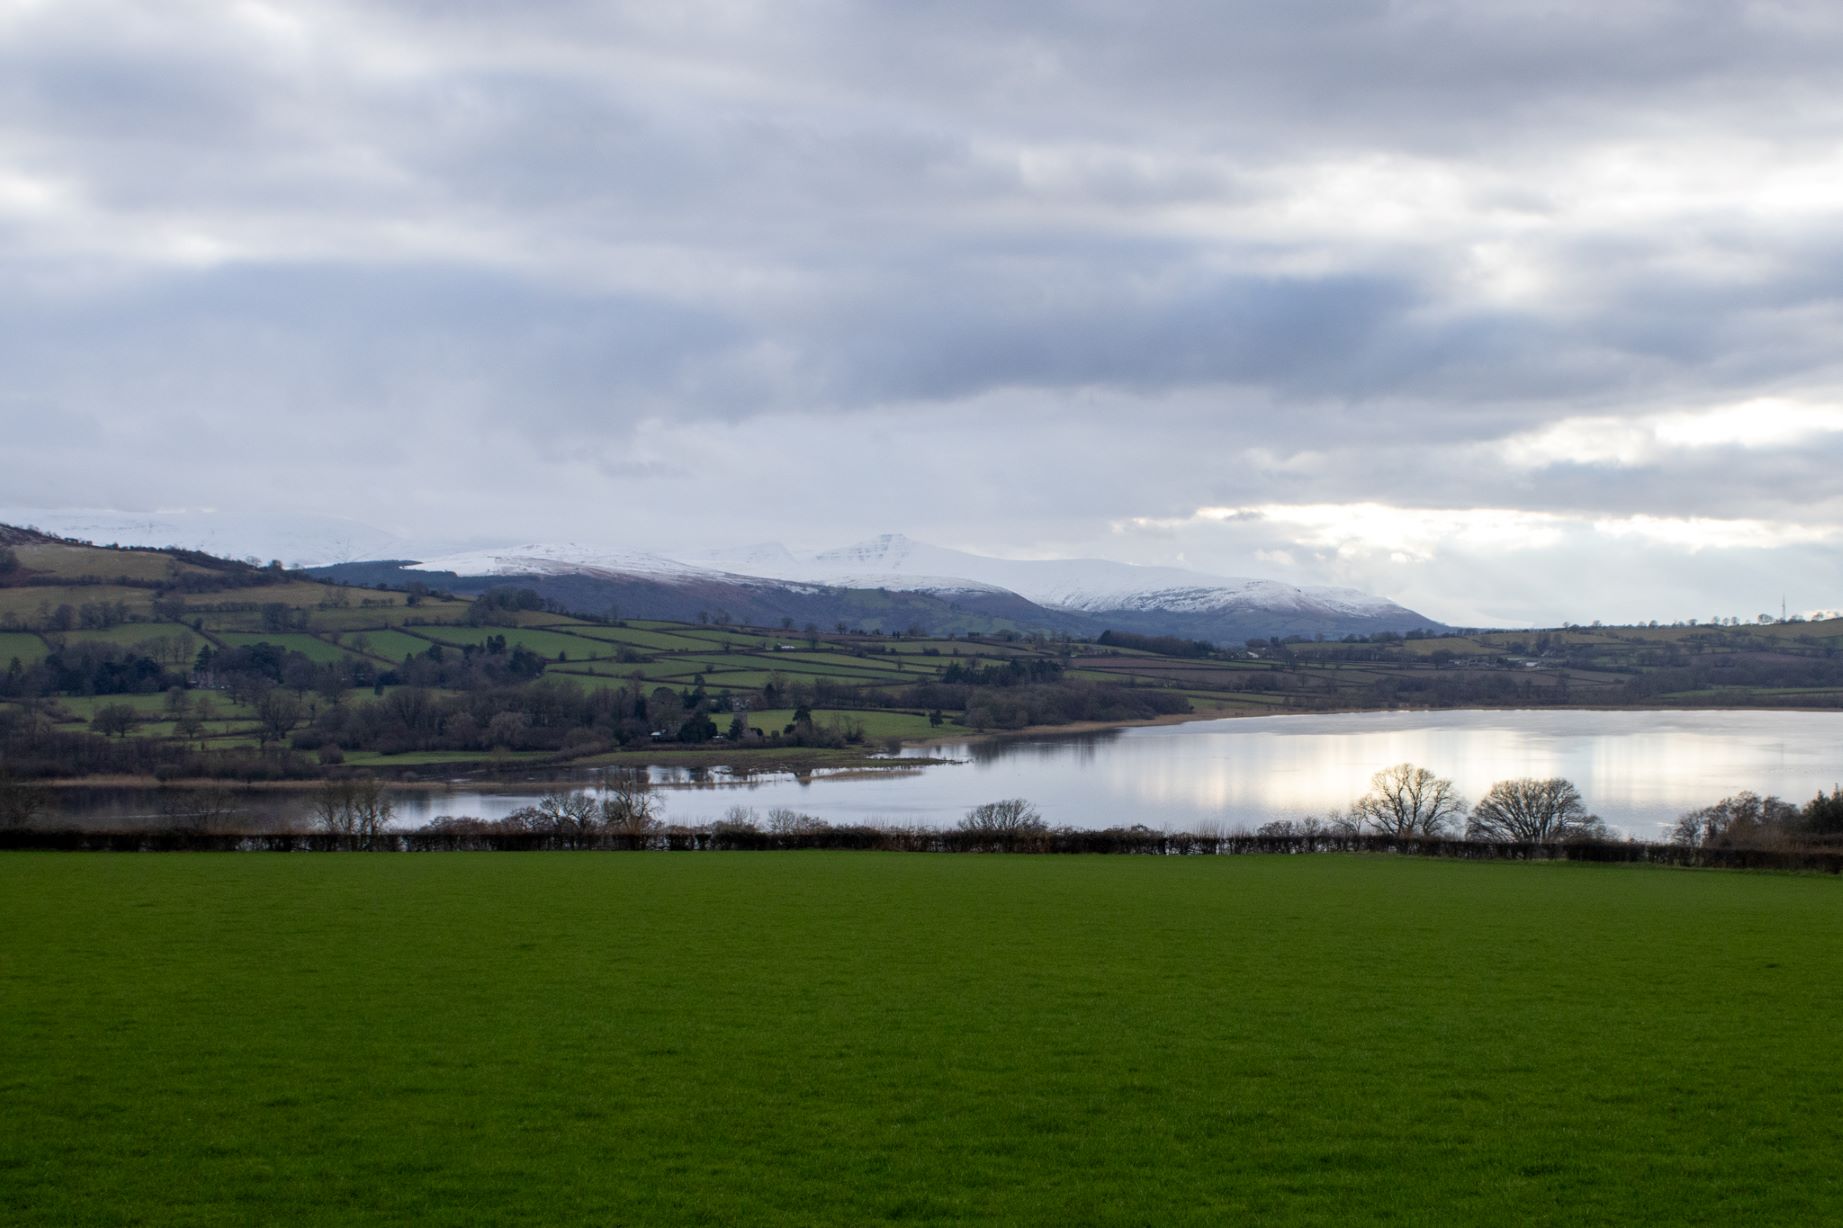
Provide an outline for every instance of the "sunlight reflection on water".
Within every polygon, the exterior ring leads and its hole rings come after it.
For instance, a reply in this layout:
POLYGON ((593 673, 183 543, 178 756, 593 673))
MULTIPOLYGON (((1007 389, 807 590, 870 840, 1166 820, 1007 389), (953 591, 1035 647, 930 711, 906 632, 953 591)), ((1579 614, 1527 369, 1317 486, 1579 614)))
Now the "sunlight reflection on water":
MULTIPOLYGON (((1748 788, 1801 802, 1843 775, 1843 714, 1792 712, 1466 711, 1327 715, 1224 720, 1069 735, 970 742, 906 752, 964 759, 964 763, 880 778, 856 772, 837 778, 778 774, 741 781, 708 772, 703 783, 685 783, 685 773, 664 773, 668 814, 682 821, 717 817, 734 804, 758 810, 786 805, 837 822, 877 819, 950 824, 971 805, 1013 795, 1031 798, 1051 822, 1094 827, 1134 822, 1179 828, 1207 820, 1252 825, 1277 817, 1301 817, 1348 804, 1381 767, 1409 760, 1453 778, 1465 797, 1475 798, 1497 779, 1561 775, 1576 782, 1591 807, 1611 824, 1645 837, 1684 810, 1748 788)), ((417 813, 502 814, 529 799, 511 794, 457 793, 418 800, 417 813)))
MULTIPOLYGON (((951 757, 960 763, 900 771, 732 776, 722 771, 656 770, 667 818, 684 823, 716 819, 734 805, 764 813, 782 805, 838 823, 879 820, 947 826, 973 805, 1007 797, 1026 796, 1051 823, 1082 827, 1140 824, 1188 830, 1208 821, 1250 827, 1273 818, 1321 815, 1363 793, 1372 772, 1395 763, 1411 761, 1453 778, 1463 796, 1474 800, 1497 779, 1561 775, 1576 782, 1589 806, 1614 826, 1641 837, 1654 837, 1680 813, 1746 788, 1800 802, 1843 779, 1843 713, 1740 711, 1571 711, 1406 712, 1232 719, 1079 734, 972 741, 906 751, 906 756, 951 757)), ((399 791, 399 825, 416 826, 443 814, 496 818, 537 799, 538 785, 458 783, 447 789, 399 791)), ((105 826, 157 812, 158 800, 146 790, 71 790, 60 809, 73 820, 105 826)), ((301 794, 268 794, 244 800, 250 811, 280 822, 306 821, 308 802, 301 794)))

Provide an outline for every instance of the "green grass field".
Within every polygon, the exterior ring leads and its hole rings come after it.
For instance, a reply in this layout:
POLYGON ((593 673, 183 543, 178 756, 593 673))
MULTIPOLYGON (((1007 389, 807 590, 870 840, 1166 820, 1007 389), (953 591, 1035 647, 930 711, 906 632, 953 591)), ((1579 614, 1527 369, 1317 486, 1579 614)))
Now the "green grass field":
MULTIPOLYGON (((82 732, 108 687, 233 687, 239 660, 202 673, 189 668, 201 642, 232 648, 265 641, 346 670, 321 684, 345 686, 353 703, 367 704, 376 686, 445 686, 485 692, 508 682, 504 671, 465 667, 451 650, 499 636, 546 659, 546 688, 705 690, 715 724, 726 729, 733 709, 822 703, 860 711, 885 703, 894 711, 857 718, 875 740, 940 733, 911 710, 941 704, 949 727, 967 729, 1069 720, 1077 713, 1124 719, 1188 708, 1193 716, 1217 716, 1416 707, 1835 707, 1843 691, 1828 662, 1843 639, 1843 621, 1691 627, 1580 627, 1344 642, 1336 637, 1205 653, 1128 634, 1094 642, 1037 634, 982 616, 967 616, 958 639, 882 633, 907 620, 889 594, 864 589, 832 631, 645 620, 609 625, 538 608, 477 610, 469 601, 436 594, 330 584, 230 563, 207 569, 188 556, 28 542, 16 550, 22 566, 0 579, 0 712, 11 718, 30 694, 66 700, 61 734, 82 732), (1012 661, 1026 662, 1033 686, 987 705, 960 691, 916 694, 955 665, 974 671, 1012 661), (98 649, 152 657, 128 670, 98 665, 98 649), (41 664, 54 649, 62 655, 54 671, 41 664), (18 657, 21 676, 4 672, 18 657)), ((455 736, 439 723, 378 733, 398 716, 296 728, 286 749, 310 757, 328 740, 338 740, 355 764, 401 768, 496 762, 478 738, 455 736), (385 746, 418 746, 422 756, 366 754, 385 746)), ((693 762, 753 768, 783 761, 787 746, 726 743, 719 759, 707 748, 682 748, 693 762)), ((657 747, 643 730, 601 721, 628 741, 623 766, 647 756, 682 765, 686 755, 657 747)), ((126 736, 173 741, 178 731, 146 695, 123 701, 150 715, 126 736)), ((182 747, 119 748, 100 759, 175 769, 182 747)), ((217 727, 204 748, 216 752, 248 745, 255 726, 217 727)), ((186 770, 250 772, 244 758, 184 765, 186 770)), ((304 680, 286 666, 266 671, 274 682, 304 680)), ((560 701, 555 693, 534 703, 546 712, 560 701)), ((45 761, 33 770, 61 772, 59 761, 45 761)))
POLYGON ((620 627, 584 627, 580 633, 587 638, 647 650, 706 652, 712 649, 712 643, 705 639, 650 630, 644 627, 624 626, 620 627))
POLYGON ((618 650, 606 642, 558 631, 506 627, 430 626, 418 628, 420 633, 445 645, 482 645, 491 637, 503 637, 510 647, 522 647, 550 660, 556 660, 561 656, 574 660, 586 660, 598 657, 613 657, 618 650))
MULTIPOLYGON (((900 737, 923 738, 957 731, 958 727, 947 728, 931 726, 926 713, 884 710, 813 709, 810 714, 815 722, 822 725, 835 725, 851 721, 860 725, 868 738, 900 737)), ((749 717, 750 725, 765 732, 779 732, 793 721, 795 709, 782 708, 751 711, 749 717)))
POLYGON ((0 669, 4 669, 12 660, 17 659, 24 665, 30 665, 42 659, 49 650, 44 641, 36 634, 21 632, 0 632, 0 669))
POLYGON ((0 1219, 16 1224, 1094 1223, 1769 1224, 1836 1222, 1843 1213, 1843 1083, 1835 1075, 1835 1023, 1843 1014, 1843 884, 1819 878, 1608 867, 1313 857, 1194 859, 803 854, 334 856, 13 854, 0 859, 0 1219))
POLYGON ((63 638, 68 643, 106 644, 126 648, 163 638, 180 637, 187 641, 186 654, 192 654, 203 641, 189 627, 175 623, 151 622, 133 622, 106 628, 65 633, 63 638))
POLYGON ((701 673, 705 676, 707 687, 711 689, 728 688, 742 689, 762 687, 778 677, 782 683, 792 680, 811 680, 802 675, 798 678, 783 671, 753 670, 723 670, 676 667, 670 657, 658 663, 637 667, 647 679, 670 679, 688 683, 696 674, 701 673))
MULTIPOLYGON (((362 632, 401 625, 411 620, 424 621, 434 618, 449 617, 457 619, 464 617, 465 609, 453 603, 425 602, 415 608, 404 605, 402 593, 366 592, 356 598, 352 605, 342 608, 316 607, 311 614, 311 622, 316 633, 362 632), (459 609, 459 613, 449 614, 445 611, 459 609)), ((351 599, 352 593, 341 594, 351 599)))
POLYGON ((416 751, 393 754, 371 751, 354 751, 346 754, 343 761, 349 766, 362 767, 421 766, 483 762, 514 763, 545 759, 550 756, 546 752, 516 751, 495 752, 484 755, 477 752, 437 751, 416 751))
POLYGON ((768 631, 743 632, 714 630, 698 626, 686 625, 675 632, 680 637, 718 646, 729 645, 737 648, 767 650, 775 643, 786 642, 785 634, 768 631))
POLYGON ((345 649, 362 654, 393 664, 399 662, 406 656, 422 655, 432 647, 435 641, 398 630, 372 630, 345 634, 340 643, 345 649))
MULTIPOLYGON (((164 693, 133 693, 90 696, 60 696, 50 702, 65 710, 75 718, 87 721, 101 707, 116 705, 129 706, 144 717, 162 714, 167 711, 167 699, 164 693)), ((202 694, 211 707, 214 717, 253 719, 253 710, 247 705, 238 703, 227 696, 216 692, 195 692, 194 696, 202 694)))
POLYGON ((229 647, 245 647, 266 642, 280 649, 301 653, 318 664, 361 656, 321 639, 304 633, 246 632, 222 633, 219 638, 229 647))
POLYGON ((160 581, 177 574, 208 575, 206 569, 190 564, 176 562, 170 556, 155 550, 127 550, 100 552, 90 548, 57 544, 20 545, 14 550, 22 567, 49 577, 80 578, 96 575, 146 581, 160 581))
POLYGON ((84 603, 122 602, 138 608, 148 605, 147 590, 105 583, 93 583, 67 587, 43 586, 0 588, 0 617, 10 614, 28 620, 35 618, 41 609, 53 609, 62 603, 77 606, 84 603))

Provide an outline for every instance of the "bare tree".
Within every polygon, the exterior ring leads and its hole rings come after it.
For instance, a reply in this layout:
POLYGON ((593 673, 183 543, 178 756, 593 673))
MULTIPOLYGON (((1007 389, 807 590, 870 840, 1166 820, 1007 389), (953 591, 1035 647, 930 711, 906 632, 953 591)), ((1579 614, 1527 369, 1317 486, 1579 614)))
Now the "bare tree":
POLYGON ((603 795, 601 802, 602 820, 608 831, 627 836, 643 835, 662 827, 661 811, 664 803, 650 790, 650 779, 645 768, 607 773, 602 780, 603 795))
POLYGON ((90 721, 90 728, 95 732, 109 736, 121 737, 130 732, 139 721, 139 716, 134 707, 126 704, 108 704, 97 708, 90 721))
POLYGON ((181 834, 201 834, 224 829, 234 812, 227 796, 220 790, 211 789, 183 790, 162 793, 159 805, 161 821, 168 829, 181 834))
POLYGON ((356 847, 368 849, 376 846, 394 815, 394 802, 385 786, 372 777, 325 782, 316 796, 313 809, 316 824, 320 830, 345 838, 356 847))
POLYGON ((262 745, 283 741, 300 722, 303 716, 303 707, 300 700, 293 694, 279 687, 262 694, 255 704, 259 740, 262 745))
POLYGON ((534 826, 559 833, 569 847, 586 847, 592 843, 601 825, 600 808, 594 797, 585 792, 552 791, 544 795, 535 806, 534 826))
POLYGON ((317 672, 314 685, 315 692, 329 706, 337 708, 344 702, 348 679, 339 667, 327 667, 317 672))
POLYGON ((761 831, 761 827, 754 809, 740 805, 732 805, 714 826, 719 831, 735 833, 752 833, 761 831))
POLYGON ((1253 834, 1265 837, 1315 837, 1325 834, 1328 829, 1324 823, 1315 816, 1307 816, 1298 820, 1284 818, 1268 821, 1255 828, 1253 834))
POLYGON ((198 740, 204 732, 206 720, 211 710, 209 698, 200 693, 190 702, 176 712, 174 722, 174 731, 182 739, 188 741, 198 740))
POLYGON ((1371 779, 1371 791, 1352 804, 1351 813, 1367 828, 1380 834, 1403 838, 1431 837, 1446 833, 1466 811, 1466 804, 1458 797, 1451 780, 1437 777, 1430 771, 1407 762, 1377 772, 1371 779))
MULTIPOLYGON (((1328 810, 1320 828, 1320 834, 1341 837, 1351 837, 1364 835, 1364 819, 1354 808, 1348 811, 1335 808, 1328 810)), ((1318 822, 1314 819, 1309 821, 1318 822)))
POLYGON ((823 830, 827 825, 824 821, 814 816, 802 813, 786 807, 776 807, 769 811, 767 817, 767 827, 770 832, 786 835, 802 835, 811 834, 823 830))
POLYGON ((6 774, 0 774, 0 827, 20 827, 28 825, 47 808, 47 793, 42 787, 26 783, 6 774))
POLYGON ((1047 825, 1034 805, 1021 797, 974 806, 958 824, 961 831, 998 835, 1036 834, 1047 831, 1047 825))
POLYGON ((1521 778, 1496 782, 1473 808, 1465 830, 1469 839, 1509 842, 1546 843, 1604 836, 1607 829, 1598 817, 1588 812, 1576 787, 1564 778, 1521 778))
POLYGON ((1767 843, 1784 834, 1786 828, 1798 819, 1798 810, 1775 796, 1762 797, 1750 791, 1744 791, 1713 804, 1682 815, 1673 827, 1670 838, 1672 843, 1700 847, 1718 846, 1741 847, 1767 843))

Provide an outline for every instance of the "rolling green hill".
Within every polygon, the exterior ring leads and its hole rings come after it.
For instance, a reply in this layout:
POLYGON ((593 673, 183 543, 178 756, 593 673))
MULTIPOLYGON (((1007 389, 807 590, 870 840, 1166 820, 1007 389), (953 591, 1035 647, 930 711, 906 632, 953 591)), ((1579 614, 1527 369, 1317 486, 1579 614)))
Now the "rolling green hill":
POLYGON ((1098 721, 1416 706, 1843 706, 1843 622, 1687 627, 1568 628, 1544 631, 1251 642, 1243 649, 1113 631, 1095 641, 1011 632, 953 637, 738 625, 720 615, 692 623, 569 616, 534 591, 502 586, 465 598, 428 588, 364 588, 184 551, 106 548, 5 528, 0 557, 0 771, 26 776, 81 775, 304 777, 349 764, 372 768, 659 762, 859 762, 893 739, 1098 721))

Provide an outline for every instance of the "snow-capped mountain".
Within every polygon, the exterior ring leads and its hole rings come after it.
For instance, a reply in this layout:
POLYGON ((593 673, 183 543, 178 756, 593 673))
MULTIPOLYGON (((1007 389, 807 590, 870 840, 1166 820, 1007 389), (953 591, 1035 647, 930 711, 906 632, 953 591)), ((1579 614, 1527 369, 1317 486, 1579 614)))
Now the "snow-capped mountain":
POLYGON ((760 578, 723 572, 643 551, 564 544, 535 544, 446 554, 408 564, 409 571, 444 572, 467 576, 512 576, 598 573, 687 581, 717 578, 745 582, 760 578))
POLYGON ((886 535, 866 543, 802 557, 777 543, 758 544, 737 550, 712 551, 693 556, 704 562, 741 572, 788 581, 805 581, 841 587, 936 593, 1017 592, 1005 583, 975 577, 970 569, 946 567, 931 570, 926 566, 938 555, 949 563, 958 552, 938 550, 896 535, 886 535), (880 552, 873 547, 884 542, 889 548, 880 552))
POLYGON ((1269 580, 1212 576, 1175 568, 1147 567, 1104 560, 1008 560, 933 546, 894 533, 836 549, 801 555, 775 542, 674 557, 643 551, 576 545, 526 545, 441 555, 402 565, 403 576, 384 575, 372 564, 334 570, 370 581, 423 577, 469 592, 515 577, 566 603, 601 611, 611 606, 636 616, 677 618, 712 612, 768 624, 790 620, 940 630, 1012 628, 1085 632, 1116 629, 1230 642, 1254 636, 1432 628, 1438 625, 1385 599, 1350 589, 1296 586, 1269 580))
POLYGON ((1046 610, 1001 587, 952 577, 906 577, 902 583, 879 583, 890 578, 832 573, 810 580, 790 575, 798 561, 782 548, 761 547, 688 561, 639 550, 547 544, 518 546, 318 568, 316 574, 353 583, 403 585, 418 582, 469 596, 504 585, 530 588, 564 608, 587 613, 690 621, 704 617, 758 627, 847 626, 931 633, 1041 629, 1077 633, 1090 629, 1081 617, 1046 610))
POLYGON ((1241 609, 1344 614, 1359 617, 1384 617, 1411 613, 1384 599, 1350 588, 1302 587, 1270 580, 1218 577, 1176 568, 1150 567, 1104 560, 1008 560, 933 546, 896 534, 884 534, 850 546, 801 557, 779 546, 754 546, 734 561, 736 568, 789 579, 909 591, 949 591, 970 586, 1007 590, 1049 608, 1090 613, 1118 610, 1205 613, 1241 609))
POLYGON ((1254 636, 1414 630, 1438 625, 1392 602, 1351 589, 1312 587, 1091 559, 1009 560, 940 547, 889 533, 825 552, 799 553, 773 542, 675 557, 645 550, 556 543, 483 548, 413 547, 396 535, 341 516, 235 516, 202 509, 153 513, 0 508, 0 522, 34 526, 50 533, 107 544, 188 547, 230 557, 274 558, 358 583, 425 583, 467 594, 515 581, 569 608, 600 614, 616 608, 623 616, 696 619, 701 613, 764 626, 843 623, 889 630, 962 631, 1045 630, 1094 635, 1108 628, 1233 643, 1254 636))

